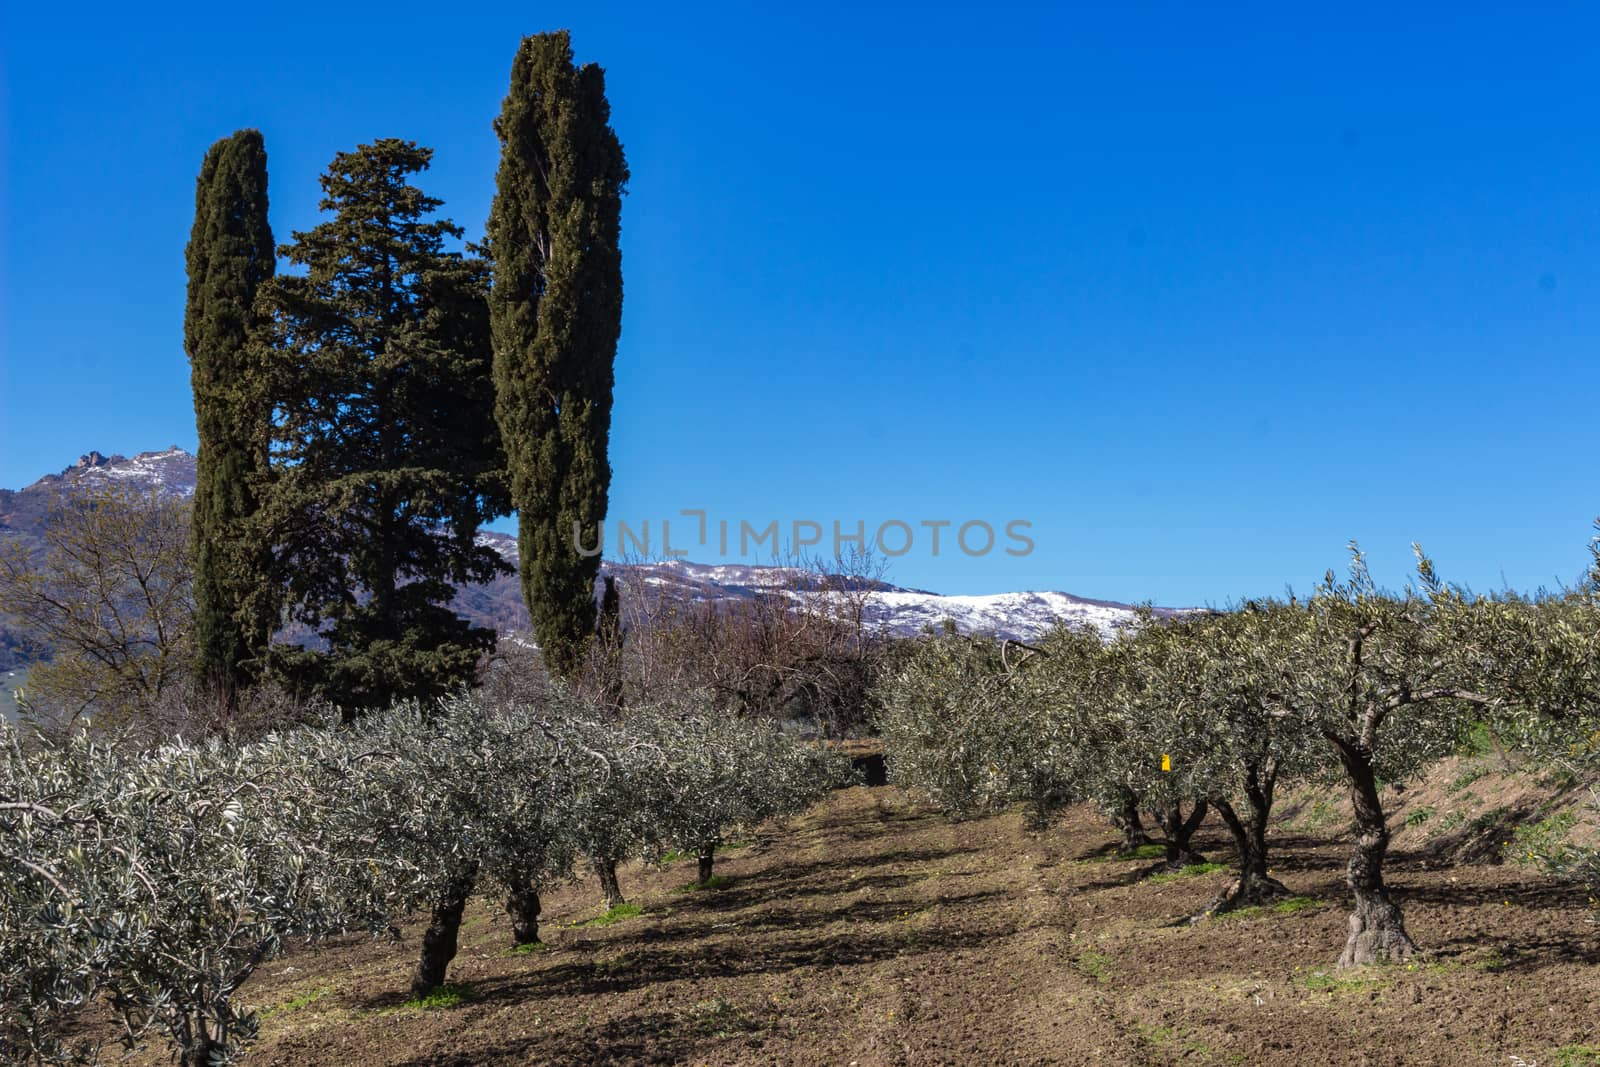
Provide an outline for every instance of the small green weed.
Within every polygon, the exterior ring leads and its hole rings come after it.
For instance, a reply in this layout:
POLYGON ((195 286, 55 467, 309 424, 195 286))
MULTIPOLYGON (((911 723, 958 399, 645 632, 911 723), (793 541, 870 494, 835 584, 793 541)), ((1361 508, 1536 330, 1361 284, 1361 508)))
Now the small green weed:
POLYGON ((1115 851, 1101 855, 1089 857, 1081 862, 1092 863, 1102 863, 1127 862, 1141 860, 1158 859, 1165 855, 1165 846, 1157 842, 1139 846, 1133 850, 1125 852, 1115 851))
POLYGON ((1403 824, 1408 828, 1419 826, 1425 823, 1436 813, 1434 807, 1422 806, 1408 813, 1403 824))
POLYGON ((1555 1049, 1552 1054, 1554 1067, 1592 1067, 1600 1064, 1600 1045, 1569 1045, 1555 1049))
POLYGON ((549 945, 543 941, 539 941, 517 945, 507 953, 513 955, 531 955, 545 952, 549 950, 549 945))
POLYGON ((692 882, 677 888, 673 892, 684 893, 718 889, 725 887, 731 884, 733 880, 729 877, 718 875, 713 876, 704 882, 692 882))
POLYGON ((1202 863, 1186 866, 1178 871, 1150 876, 1148 881, 1152 883, 1165 883, 1184 878, 1208 874, 1227 869, 1225 864, 1217 863, 1202 863))
POLYGON ((1078 967, 1084 974, 1097 981, 1104 981, 1106 977, 1112 957, 1093 949, 1086 949, 1079 956, 1077 960, 1078 967))
POLYGON ((1275 913, 1283 915, 1290 915, 1319 908, 1322 903, 1319 899, 1307 896, 1294 896, 1272 905, 1272 909, 1275 913))
POLYGON ((302 992, 292 997, 281 1004, 264 1008, 258 1013, 262 1018, 294 1012, 311 1004, 332 993, 334 988, 325 985, 315 987, 302 992))
POLYGON ((719 995, 698 1002, 685 1013, 694 1026, 706 1035, 721 1038, 760 1028, 759 1024, 725 996, 719 995))
POLYGON ((1303 989, 1310 991, 1325 991, 1331 993, 1350 993, 1370 991, 1383 988, 1389 983, 1386 978, 1361 975, 1349 976, 1340 976, 1321 971, 1317 971, 1302 975, 1298 975, 1292 980, 1303 989))
POLYGON ((1316 898, 1304 896, 1295 896, 1267 905, 1253 905, 1214 915, 1214 919, 1218 921, 1245 920, 1261 918, 1270 914, 1283 915, 1291 915, 1306 911, 1319 909, 1323 903, 1316 898))
POLYGON ((1446 787, 1446 793, 1453 795, 1460 793, 1488 773, 1487 769, 1482 767, 1473 767, 1468 769, 1449 783, 1446 787))

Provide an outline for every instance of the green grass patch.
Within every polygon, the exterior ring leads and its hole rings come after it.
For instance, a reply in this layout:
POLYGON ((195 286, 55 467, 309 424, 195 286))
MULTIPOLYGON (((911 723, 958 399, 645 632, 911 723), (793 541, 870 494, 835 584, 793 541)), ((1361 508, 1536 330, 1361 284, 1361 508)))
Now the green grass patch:
POLYGON ((1107 975, 1111 961, 1111 957, 1101 952, 1091 949, 1087 949, 1078 956, 1077 966, 1084 974, 1097 981, 1104 981, 1107 975))
POLYGON ((460 1007, 476 999, 478 994, 470 987, 465 985, 452 983, 440 986, 426 995, 408 1000, 400 1007, 411 1010, 448 1010, 460 1007))
POLYGON ((1592 1067, 1600 1064, 1600 1045, 1569 1045, 1555 1049, 1552 1053, 1552 1063, 1557 1067, 1592 1067))
POLYGON ((1225 864, 1217 863, 1202 863, 1185 866, 1178 871, 1154 875, 1147 880, 1153 883, 1166 883, 1189 877, 1204 875, 1227 869, 1225 864))
POLYGON ((1205 1061, 1235 1064, 1243 1062, 1243 1055, 1236 1053, 1224 1053, 1198 1040, 1187 1037, 1175 1027, 1135 1023, 1134 1028, 1145 1042, 1156 1048, 1168 1048, 1181 1052, 1183 1057, 1198 1057, 1205 1061))
POLYGON ((576 927, 602 927, 612 925, 643 914, 642 906, 632 903, 624 903, 615 906, 600 916, 572 924, 576 927))
MULTIPOLYGON (((697 852, 669 849, 659 854, 656 858, 656 862, 664 865, 689 860, 695 860, 699 857, 697 852)), ((751 841, 741 840, 717 844, 716 849, 717 854, 749 847, 751 841)))
POLYGON ((1289 824, 1296 825, 1305 830, 1314 832, 1330 826, 1339 821, 1339 811, 1335 804, 1325 799, 1316 799, 1308 809, 1289 824))
POLYGON ((1124 862, 1142 860, 1157 859, 1165 856, 1165 846, 1157 843, 1152 843, 1140 846, 1129 852, 1115 852, 1102 856, 1092 857, 1086 862, 1097 863, 1124 862))
POLYGON ((333 992, 333 987, 324 985, 308 989, 294 996, 280 1004, 261 1009, 258 1014, 263 1019, 273 1016, 285 1014, 300 1010, 319 1000, 333 992))
POLYGON ((1423 806, 1415 809, 1407 814, 1404 821, 1405 827, 1411 828, 1423 825, 1435 814, 1435 808, 1427 806, 1423 806))
POLYGON ((1480 766, 1467 769, 1448 784, 1445 789, 1446 793, 1452 795, 1459 794, 1488 773, 1486 768, 1480 766))
POLYGON ((1218 921, 1243 920, 1267 917, 1271 915, 1292 915, 1321 908, 1323 902, 1316 898, 1305 896, 1295 896, 1267 905, 1253 905, 1214 915, 1213 918, 1218 921))
POLYGON ((677 888, 673 892, 685 893, 724 888, 732 883, 733 879, 729 877, 714 874, 704 882, 692 882, 677 888))
POLYGON ((530 955, 542 953, 548 951, 550 946, 546 943, 542 941, 538 941, 518 945, 508 951, 507 955, 530 955))
POLYGON ((1294 896, 1272 905, 1272 911, 1281 915, 1291 915, 1320 908, 1322 903, 1319 899, 1306 896, 1294 896))
POLYGON ((1293 983, 1304 990, 1334 993, 1355 993, 1372 991, 1384 988, 1388 985, 1388 979, 1369 975, 1360 974, 1345 976, 1319 971, 1294 976, 1293 983))
POLYGON ((1471 966, 1479 970, 1491 973, 1501 972, 1510 965, 1510 960, 1497 950, 1490 950, 1471 962, 1471 966))

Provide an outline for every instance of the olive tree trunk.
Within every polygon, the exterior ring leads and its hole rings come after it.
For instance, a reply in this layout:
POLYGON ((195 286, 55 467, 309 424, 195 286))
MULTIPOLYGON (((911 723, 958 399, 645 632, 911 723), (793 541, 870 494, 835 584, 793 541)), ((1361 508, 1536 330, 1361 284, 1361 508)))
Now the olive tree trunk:
POLYGON ((612 909, 626 903, 618 878, 616 862, 611 859, 597 858, 592 862, 598 877, 607 908, 612 909))
POLYGON ((412 985, 412 991, 415 996, 424 996, 443 985, 449 964, 457 953, 459 932, 463 911, 476 881, 476 867, 446 885, 435 900, 431 913, 430 924, 423 935, 420 960, 412 985))
POLYGON ((1331 736, 1349 781, 1358 837, 1347 868, 1347 882, 1354 896, 1355 908, 1349 920, 1349 935, 1338 965, 1342 968, 1409 958, 1418 951, 1404 925, 1401 909, 1390 897, 1382 875, 1390 837, 1376 781, 1371 748, 1348 738, 1331 736))
POLYGON ((1229 830, 1235 846, 1237 863, 1236 878, 1217 898, 1190 920, 1195 922, 1241 908, 1258 905, 1292 896, 1292 891, 1268 873, 1264 820, 1254 811, 1248 821, 1242 819, 1227 798, 1214 798, 1211 803, 1229 830))
POLYGON ((1173 871, 1206 862, 1205 858, 1191 847, 1192 837, 1206 817, 1208 810, 1208 801, 1201 799, 1196 801, 1187 817, 1183 816, 1181 804, 1175 803, 1158 814, 1165 839, 1166 853, 1160 868, 1173 871))
POLYGON ((714 841, 703 846, 698 856, 698 883, 702 885, 708 884, 713 876, 714 852, 717 845, 714 841))
POLYGON ((1132 854, 1140 848, 1152 843, 1150 838, 1144 827, 1139 811, 1137 796, 1130 790, 1122 790, 1119 801, 1119 808, 1112 816, 1112 821, 1122 834, 1123 838, 1119 851, 1123 854, 1132 854))
POLYGON ((540 943, 539 921, 542 907, 539 893, 530 885, 515 890, 508 894, 505 906, 511 919, 513 940, 513 948, 540 943))

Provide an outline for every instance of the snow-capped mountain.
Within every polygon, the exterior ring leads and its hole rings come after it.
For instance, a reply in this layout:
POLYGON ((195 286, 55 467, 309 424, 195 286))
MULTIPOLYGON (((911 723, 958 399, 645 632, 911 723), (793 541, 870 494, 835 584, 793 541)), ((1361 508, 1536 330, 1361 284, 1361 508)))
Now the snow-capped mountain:
MULTIPOLYGON (((1090 627, 1107 636, 1134 618, 1131 605, 1078 597, 1060 591, 1030 591, 975 595, 942 595, 867 579, 857 586, 871 589, 863 610, 868 624, 894 636, 910 636, 941 627, 950 619, 962 633, 989 632, 1019 640, 1035 639, 1059 622, 1090 627)), ((22 490, 0 490, 0 537, 37 538, 44 532, 51 497, 78 484, 111 483, 140 492, 154 490, 184 496, 194 494, 195 457, 177 446, 130 457, 90 452, 58 474, 48 475, 22 490)), ((623 576, 635 588, 649 588, 668 599, 701 603, 729 602, 793 588, 797 578, 825 581, 824 576, 783 567, 733 563, 705 564, 678 559, 643 563, 603 563, 603 574, 623 576)), ((528 622, 515 575, 460 589, 454 606, 464 616, 505 633, 526 629, 528 622)), ((518 560, 516 539, 498 531, 483 531, 478 537, 514 566, 518 560)), ((10 666, 7 635, 0 631, 0 670, 10 666)), ((1171 609, 1157 609, 1158 614, 1171 614, 1171 609)))

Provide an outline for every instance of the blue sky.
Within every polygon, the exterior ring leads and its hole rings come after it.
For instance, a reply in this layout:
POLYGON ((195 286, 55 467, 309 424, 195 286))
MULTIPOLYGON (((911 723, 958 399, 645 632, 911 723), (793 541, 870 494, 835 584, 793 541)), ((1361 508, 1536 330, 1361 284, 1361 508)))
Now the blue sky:
POLYGON ((625 321, 617 366, 612 515, 636 524, 703 507, 715 518, 856 523, 1028 519, 1036 548, 1029 556, 928 554, 926 537, 892 567, 895 581, 951 593, 1049 587, 1091 596, 1187 605, 1310 586, 1359 537, 1384 580, 1402 579, 1411 540, 1423 540, 1448 578, 1526 588, 1575 576, 1600 502, 1595 420, 1600 381, 1600 85, 1598 9, 1434 7, 984 6, 480 4, 10 5, 5 17, 3 368, 0 372, 0 485, 18 487, 92 449, 127 452, 195 442, 181 334, 184 247, 199 159, 212 140, 244 125, 263 129, 270 157, 272 221, 280 240, 315 223, 316 177, 334 153, 380 136, 409 136, 438 150, 424 185, 474 235, 487 213, 498 149, 491 129, 520 33, 568 26, 581 59, 601 62, 634 178, 624 208, 625 321))

